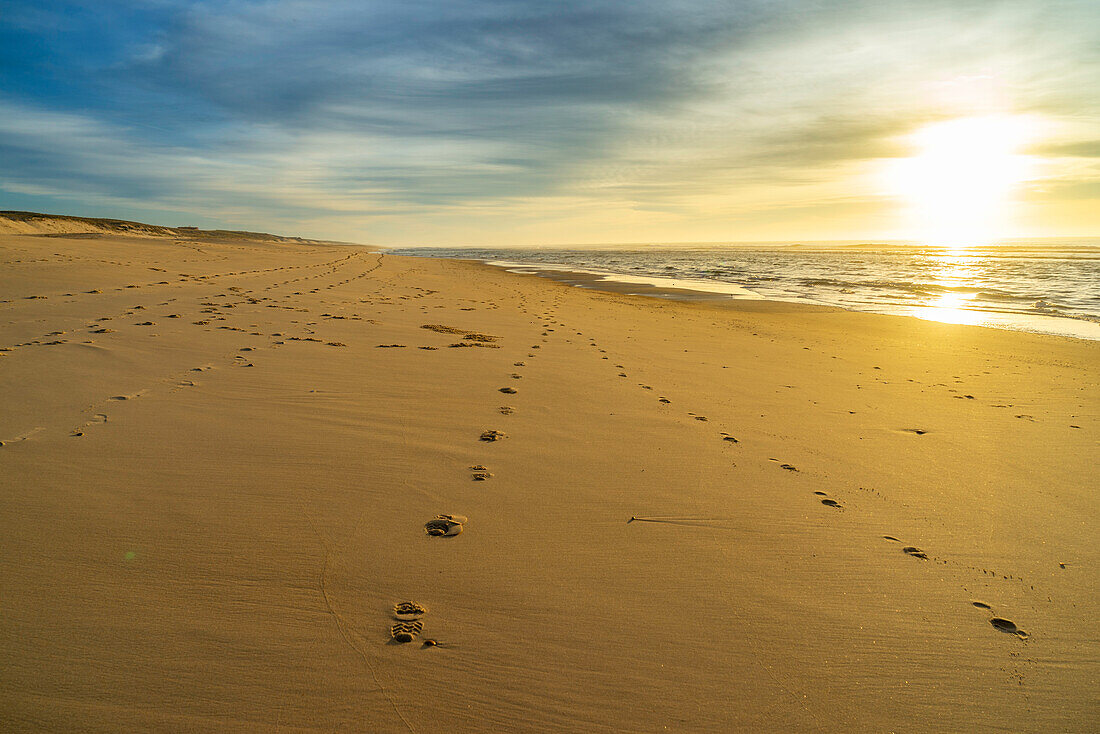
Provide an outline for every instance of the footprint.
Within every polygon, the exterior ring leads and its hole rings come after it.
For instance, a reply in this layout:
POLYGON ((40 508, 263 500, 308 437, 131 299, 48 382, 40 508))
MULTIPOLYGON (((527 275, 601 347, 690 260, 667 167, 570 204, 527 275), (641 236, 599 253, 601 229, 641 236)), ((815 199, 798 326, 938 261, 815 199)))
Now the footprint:
POLYGON ((488 430, 483 432, 480 436, 480 441, 492 442, 500 440, 507 436, 504 432, 497 430, 488 430))
POLYGON ((410 621, 418 618, 427 613, 427 609, 421 605, 414 602, 399 602, 394 605, 393 610, 394 618, 400 621, 410 621))
POLYGON ((665 397, 659 397, 659 402, 665 404, 670 404, 671 400, 665 397))
POLYGON ((472 473, 472 478, 476 481, 485 481, 493 476, 484 465, 472 465, 470 469, 472 473))
POLYGON ((510 415, 514 413, 514 408, 510 406, 500 406, 499 412, 504 415, 510 415))
POLYGON ((975 600, 971 602, 973 606, 983 609, 990 610, 992 606, 987 603, 980 601, 975 600))
POLYGON ((390 629, 392 639, 396 642, 401 643, 407 643, 412 641, 423 631, 423 623, 419 620, 414 620, 410 621, 399 621, 394 623, 390 629))
POLYGON ((839 509, 843 509, 841 505, 835 500, 829 498, 825 498, 820 500, 823 505, 834 508, 839 509))
POLYGON ((46 429, 42 427, 37 427, 12 439, 0 441, 0 447, 15 443, 22 442, 27 440, 34 435, 46 429))
POLYGON ((109 397, 108 400, 115 401, 122 401, 129 400, 137 398, 141 396, 147 392, 146 389, 138 392, 126 395, 117 395, 109 397))
POLYGON ((922 550, 916 547, 912 546, 906 546, 902 548, 902 552, 913 557, 927 560, 927 554, 922 550))
POLYGON ((518 392, 517 389, 510 387, 504 387, 499 389, 500 392, 506 394, 515 394, 518 392))
POLYGON ((424 524, 425 531, 429 536, 438 537, 444 536, 451 537, 460 534, 463 530, 463 526, 468 520, 465 516, 457 515, 441 514, 424 524))
POLYGON ((1029 634, 1018 628, 1016 624, 1010 620, 998 617, 990 618, 990 624, 997 629, 1003 632, 1015 635, 1021 639, 1027 639, 1029 634))

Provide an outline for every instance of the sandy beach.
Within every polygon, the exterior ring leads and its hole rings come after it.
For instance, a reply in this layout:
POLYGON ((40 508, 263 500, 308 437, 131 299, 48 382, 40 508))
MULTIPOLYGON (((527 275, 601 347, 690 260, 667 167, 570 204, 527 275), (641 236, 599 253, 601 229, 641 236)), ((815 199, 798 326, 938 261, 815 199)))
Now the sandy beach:
POLYGON ((0 728, 5 731, 1088 732, 1100 721, 1100 616, 1097 449, 1100 343, 773 302, 684 302, 585 289, 470 262, 397 257, 354 246, 299 241, 8 222, 0 237, 0 543, 0 728), (401 601, 420 608, 395 620, 401 601))

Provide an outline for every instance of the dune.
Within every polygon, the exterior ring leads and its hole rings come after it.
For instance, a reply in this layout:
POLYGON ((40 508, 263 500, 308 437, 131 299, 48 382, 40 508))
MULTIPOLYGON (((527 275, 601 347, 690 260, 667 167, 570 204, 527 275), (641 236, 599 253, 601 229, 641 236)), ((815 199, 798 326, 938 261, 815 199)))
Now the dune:
POLYGON ((783 303, 674 301, 580 288, 469 262, 395 257, 359 247, 290 238, 144 229, 127 231, 0 217, 0 486, 2 490, 0 727, 7 731, 763 731, 1093 731, 1100 709, 1098 672, 1097 343, 783 303))

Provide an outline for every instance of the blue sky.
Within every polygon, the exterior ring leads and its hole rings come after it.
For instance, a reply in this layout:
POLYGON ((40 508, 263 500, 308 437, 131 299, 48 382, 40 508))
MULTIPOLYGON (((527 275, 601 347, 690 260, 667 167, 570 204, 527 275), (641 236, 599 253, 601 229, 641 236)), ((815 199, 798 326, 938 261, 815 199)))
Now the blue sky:
POLYGON ((497 244, 905 237, 901 201, 875 174, 882 163, 908 155, 906 136, 926 125, 964 116, 1028 116, 1042 121, 1043 135, 1028 142, 1036 171, 1018 191, 1017 234, 1097 235, 1100 224, 1100 10, 1091 2, 741 0, 737 2, 329 1, 294 0, 31 2, 0 0, 0 208, 263 230, 387 244, 497 244))

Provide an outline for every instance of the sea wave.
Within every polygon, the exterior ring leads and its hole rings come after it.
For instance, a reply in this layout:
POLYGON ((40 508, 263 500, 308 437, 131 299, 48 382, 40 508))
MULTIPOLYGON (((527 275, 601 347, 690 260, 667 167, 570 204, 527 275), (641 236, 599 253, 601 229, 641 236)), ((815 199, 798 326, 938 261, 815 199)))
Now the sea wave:
POLYGON ((967 321, 965 314, 998 316, 986 325, 1082 336, 1082 329, 1072 324, 1100 324, 1100 243, 1072 242, 1043 246, 1027 243, 999 248, 975 248, 966 252, 896 246, 799 244, 759 246, 707 246, 540 249, 410 249, 394 251, 400 254, 470 258, 516 267, 568 270, 595 274, 601 278, 631 282, 656 279, 679 281, 679 286, 739 298, 752 297, 833 305, 854 310, 906 313, 934 319, 938 314, 965 323, 986 323, 977 318, 967 321))

